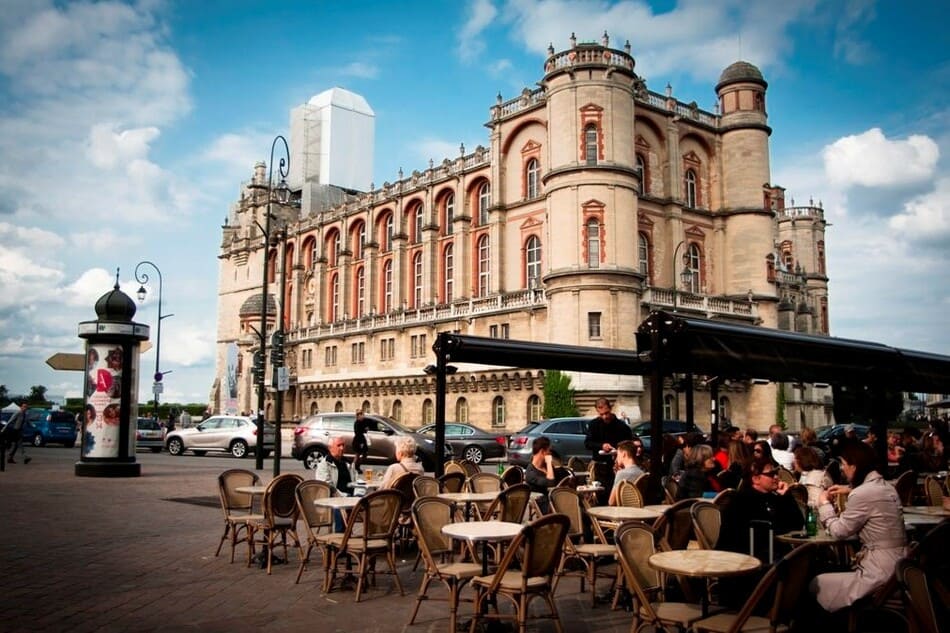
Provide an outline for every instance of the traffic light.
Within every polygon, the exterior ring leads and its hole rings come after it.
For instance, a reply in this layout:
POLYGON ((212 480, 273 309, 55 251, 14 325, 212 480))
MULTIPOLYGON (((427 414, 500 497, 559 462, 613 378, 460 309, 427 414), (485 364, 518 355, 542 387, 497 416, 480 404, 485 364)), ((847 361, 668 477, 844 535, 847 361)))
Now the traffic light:
POLYGON ((284 334, 282 330, 278 330, 273 333, 272 337, 271 362, 275 367, 283 365, 285 357, 284 346, 284 334))
POLYGON ((262 381, 264 376, 264 359, 262 353, 259 351, 254 353, 252 369, 252 375, 255 383, 258 383, 262 381))

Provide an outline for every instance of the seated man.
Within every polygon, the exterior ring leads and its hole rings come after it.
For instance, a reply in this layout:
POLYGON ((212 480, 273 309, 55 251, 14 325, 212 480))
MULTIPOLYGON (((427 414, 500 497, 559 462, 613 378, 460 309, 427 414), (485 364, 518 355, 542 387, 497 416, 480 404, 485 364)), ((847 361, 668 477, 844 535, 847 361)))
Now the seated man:
POLYGON ((543 497, 538 500, 538 507, 544 513, 548 513, 548 500, 547 495, 548 489, 554 487, 558 482, 554 464, 554 457, 552 453, 550 439, 542 436, 532 440, 532 458, 525 471, 525 481, 530 487, 532 492, 542 493, 543 497))
MULTIPOLYGON (((325 458, 318 462, 315 472, 315 479, 324 481, 334 486, 338 495, 343 496, 350 496, 350 489, 349 485, 353 479, 349 465, 344 457, 345 441, 342 437, 335 436, 330 439, 328 448, 329 452, 325 458)), ((334 510, 335 531, 342 532, 344 528, 342 516, 339 510, 334 510)))
POLYGON ((608 505, 619 505, 618 490, 621 481, 634 481, 645 473, 636 462, 637 447, 633 441, 625 440, 618 443, 616 460, 621 469, 615 473, 614 482, 608 500, 608 505))

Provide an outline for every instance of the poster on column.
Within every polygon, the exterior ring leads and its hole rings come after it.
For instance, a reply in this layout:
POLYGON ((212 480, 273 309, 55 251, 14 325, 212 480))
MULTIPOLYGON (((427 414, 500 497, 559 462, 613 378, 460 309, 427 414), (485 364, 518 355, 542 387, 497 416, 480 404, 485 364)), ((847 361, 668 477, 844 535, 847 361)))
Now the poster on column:
POLYGON ((226 414, 236 415, 238 412, 238 388, 239 358, 237 345, 232 342, 226 347, 226 373, 224 383, 226 387, 221 393, 221 397, 220 410, 226 414))
POLYGON ((123 352, 121 344, 88 344, 86 352, 85 392, 86 396, 84 433, 82 445, 83 457, 100 458, 116 458, 119 454, 121 392, 124 371, 123 364, 123 352))

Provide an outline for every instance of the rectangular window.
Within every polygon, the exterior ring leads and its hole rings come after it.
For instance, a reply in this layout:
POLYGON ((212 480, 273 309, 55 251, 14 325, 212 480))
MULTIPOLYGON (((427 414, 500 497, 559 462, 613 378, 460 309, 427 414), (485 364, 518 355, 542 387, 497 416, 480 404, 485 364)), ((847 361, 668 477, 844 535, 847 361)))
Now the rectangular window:
POLYGON ((498 325, 490 325, 489 328, 489 336, 492 338, 498 338, 498 325))
POLYGON ((380 360, 385 361, 392 360, 395 355, 395 338, 380 339, 380 360))
POLYGON ((509 324, 505 323, 506 324, 501 324, 500 333, 500 337, 503 339, 509 339, 509 324))
POLYGON ((598 340, 602 338, 601 327, 601 312, 588 312, 588 338, 592 340, 598 340))
POLYGON ((351 364, 360 364, 364 363, 364 348, 365 343, 363 342, 352 343, 351 350, 351 364))
POLYGON ((325 349, 325 366, 331 367, 336 366, 337 362, 337 346, 327 346, 325 349))

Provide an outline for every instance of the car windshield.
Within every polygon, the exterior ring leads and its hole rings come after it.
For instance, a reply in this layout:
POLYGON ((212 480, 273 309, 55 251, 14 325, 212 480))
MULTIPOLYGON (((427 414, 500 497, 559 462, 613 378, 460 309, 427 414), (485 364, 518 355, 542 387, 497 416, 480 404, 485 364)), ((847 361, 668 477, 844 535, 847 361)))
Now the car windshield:
POLYGON ((392 419, 386 416, 377 414, 374 417, 378 418, 396 430, 403 433, 411 433, 415 432, 415 431, 404 426, 392 419))

